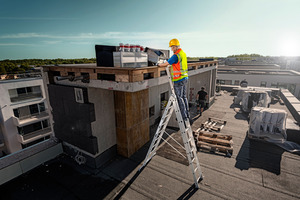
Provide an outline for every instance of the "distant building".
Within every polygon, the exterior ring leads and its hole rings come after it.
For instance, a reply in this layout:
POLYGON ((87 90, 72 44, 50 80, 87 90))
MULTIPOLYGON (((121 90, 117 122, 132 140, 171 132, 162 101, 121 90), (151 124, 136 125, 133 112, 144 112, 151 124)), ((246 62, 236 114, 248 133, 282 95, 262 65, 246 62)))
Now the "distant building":
POLYGON ((239 68, 231 66, 230 67, 226 67, 220 67, 218 70, 217 83, 223 85, 239 85, 242 80, 246 79, 249 86, 265 87, 276 88, 282 88, 287 89, 296 97, 300 100, 300 73, 295 71, 287 70, 261 69, 259 65, 257 70, 253 67, 250 69, 239 68))
MULTIPOLYGON (((106 67, 99 67, 89 64, 87 65, 72 65, 44 66, 44 75, 48 82, 48 88, 50 103, 53 115, 55 136, 63 142, 64 146, 64 151, 73 156, 80 155, 86 158, 86 164, 92 167, 99 167, 112 158, 117 154, 127 157, 129 157, 150 140, 149 130, 151 125, 155 124, 159 119, 171 93, 165 69, 156 67, 134 68, 106 67)), ((189 78, 187 94, 190 103, 194 103, 198 91, 204 86, 208 92, 210 105, 214 102, 215 94, 217 61, 209 61, 211 62, 189 63, 189 78)), ((177 126, 174 115, 170 121, 169 126, 177 126)))
POLYGON ((1 124, 0 133, 0 157, 9 154, 16 152, 39 142, 49 138, 51 134, 53 134, 51 126, 47 99, 42 77, 41 73, 32 73, 20 74, 12 76, 7 76, 0 81, 0 126, 1 124))
MULTIPOLYGON (((298 56, 293 56, 295 57, 287 56, 261 56, 259 57, 229 57, 225 58, 225 60, 224 64, 227 66, 234 66, 238 67, 247 66, 254 66, 257 68, 258 66, 263 67, 265 68, 263 69, 273 69, 272 65, 278 66, 281 69, 289 69, 297 71, 300 71, 300 63, 299 65, 300 57, 298 56)), ((223 62, 219 62, 220 65, 223 65, 223 62)))

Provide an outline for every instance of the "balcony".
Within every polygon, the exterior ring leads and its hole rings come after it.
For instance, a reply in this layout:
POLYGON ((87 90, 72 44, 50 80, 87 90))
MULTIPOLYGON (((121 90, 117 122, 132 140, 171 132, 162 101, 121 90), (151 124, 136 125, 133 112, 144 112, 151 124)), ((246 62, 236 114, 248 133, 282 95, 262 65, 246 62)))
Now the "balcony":
POLYGON ((27 100, 32 99, 41 98, 43 97, 41 92, 37 92, 39 93, 30 93, 20 94, 16 97, 11 97, 11 102, 13 103, 27 100))
POLYGON ((27 135, 22 135, 18 134, 17 137, 19 142, 23 144, 26 144, 34 141, 44 137, 49 136, 52 132, 52 131, 51 127, 47 127, 47 128, 40 130, 30 133, 26 134, 27 135))
POLYGON ((44 120, 49 118, 49 114, 48 111, 45 111, 35 114, 30 115, 22 116, 18 118, 14 116, 13 117, 14 124, 17 126, 24 126, 35 122, 44 120))

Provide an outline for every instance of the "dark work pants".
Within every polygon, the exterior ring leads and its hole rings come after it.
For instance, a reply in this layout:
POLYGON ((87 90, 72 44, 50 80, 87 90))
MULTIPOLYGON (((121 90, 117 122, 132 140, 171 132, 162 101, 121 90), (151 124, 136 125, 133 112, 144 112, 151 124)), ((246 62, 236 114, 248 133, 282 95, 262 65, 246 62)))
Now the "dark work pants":
POLYGON ((188 103, 186 95, 187 81, 189 80, 187 79, 184 80, 179 82, 174 82, 174 88, 177 99, 182 116, 183 120, 187 120, 185 119, 189 118, 188 103))

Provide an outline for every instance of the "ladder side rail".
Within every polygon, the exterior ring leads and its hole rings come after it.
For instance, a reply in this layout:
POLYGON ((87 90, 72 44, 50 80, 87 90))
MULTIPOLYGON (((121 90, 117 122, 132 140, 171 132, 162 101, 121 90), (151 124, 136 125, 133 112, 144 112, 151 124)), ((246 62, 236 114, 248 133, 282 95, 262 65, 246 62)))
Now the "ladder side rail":
POLYGON ((163 122, 166 121, 168 121, 172 114, 174 109, 172 105, 174 102, 174 97, 171 96, 165 109, 161 120, 155 134, 153 138, 142 166, 140 169, 146 165, 151 158, 155 155, 156 149, 158 145, 159 144, 163 134, 164 134, 167 123, 165 123, 162 127, 163 122), (165 119, 167 115, 167 119, 165 120, 165 119), (150 155, 151 154, 153 155, 150 155))
MULTIPOLYGON (((203 177, 202 176, 202 172, 198 157, 197 156, 197 149, 194 138, 191 128, 189 128, 188 131, 188 136, 190 139, 189 141, 188 139, 189 147, 190 145, 193 150, 193 153, 192 151, 195 161, 196 162, 191 164, 196 164, 196 168, 198 169, 199 174, 199 178, 203 177)), ((190 127, 190 125, 188 121, 187 124, 188 122, 188 127, 190 127)))
MULTIPOLYGON (((197 148, 192 149, 191 145, 190 145, 188 137, 188 133, 183 122, 180 110, 179 111, 179 106, 177 100, 174 105, 175 109, 176 116, 179 123, 180 129, 180 130, 184 144, 188 160, 193 176, 194 182, 196 188, 199 188, 198 181, 198 179, 200 179, 202 175, 199 170, 201 169, 199 168, 198 167, 198 162, 196 168, 194 165, 193 160, 195 158, 196 163, 199 160, 195 157, 197 157, 195 150, 197 148), (198 170, 199 172, 199 178, 196 177, 195 170, 198 170), (192 157, 193 154, 193 158, 192 157), (183 123, 180 123, 181 122, 183 123)), ((187 130, 191 129, 191 128, 188 124, 187 130)), ((193 141, 193 138, 192 139, 193 141)))
POLYGON ((174 108, 172 106, 171 104, 170 111, 167 117, 165 117, 165 120, 162 120, 161 119, 160 126, 157 130, 157 137, 159 137, 157 142, 155 144, 154 150, 155 149, 157 148, 159 144, 161 139, 164 139, 162 138, 164 133, 166 132, 165 130, 167 126, 168 123, 163 124, 164 121, 167 122, 168 122, 170 118, 172 115, 174 108))

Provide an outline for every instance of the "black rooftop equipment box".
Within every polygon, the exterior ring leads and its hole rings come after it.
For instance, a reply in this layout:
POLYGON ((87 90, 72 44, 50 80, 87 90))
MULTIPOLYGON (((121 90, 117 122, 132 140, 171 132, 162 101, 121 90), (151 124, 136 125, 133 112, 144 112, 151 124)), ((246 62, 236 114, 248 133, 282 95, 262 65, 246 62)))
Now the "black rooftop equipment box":
POLYGON ((113 52, 117 51, 118 47, 117 46, 99 45, 95 45, 96 57, 97 66, 112 67, 114 66, 113 59, 113 52))

